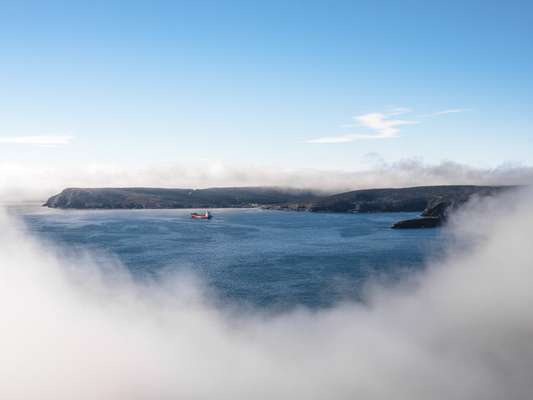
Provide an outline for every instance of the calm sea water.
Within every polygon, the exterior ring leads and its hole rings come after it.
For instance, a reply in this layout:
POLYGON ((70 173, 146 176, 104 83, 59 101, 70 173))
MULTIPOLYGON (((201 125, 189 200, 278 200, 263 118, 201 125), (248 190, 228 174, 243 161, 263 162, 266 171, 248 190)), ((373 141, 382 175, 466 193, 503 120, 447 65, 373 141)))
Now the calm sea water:
POLYGON ((370 279, 396 279, 407 272, 421 269, 428 258, 438 257, 443 250, 442 230, 391 230, 390 225, 395 221, 416 216, 411 213, 341 214, 298 213, 250 209, 244 210, 213 210, 214 218, 208 221, 190 219, 190 210, 70 211, 40 209, 25 209, 23 218, 30 230, 37 235, 68 249, 87 249, 119 259, 139 280, 149 276, 158 277, 162 271, 172 270, 193 272, 208 284, 219 301, 247 304, 257 307, 283 308, 301 305, 312 307, 326 307, 342 300, 358 298, 365 283, 370 279))

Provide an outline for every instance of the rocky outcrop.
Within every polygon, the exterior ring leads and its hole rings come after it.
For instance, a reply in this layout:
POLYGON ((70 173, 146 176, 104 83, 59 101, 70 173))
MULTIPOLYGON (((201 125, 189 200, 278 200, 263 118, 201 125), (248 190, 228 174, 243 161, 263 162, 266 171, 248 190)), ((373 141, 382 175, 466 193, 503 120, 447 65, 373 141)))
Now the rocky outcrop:
POLYGON ((478 190, 470 190, 460 191, 454 194, 449 194, 438 196, 430 200, 419 218, 400 221, 391 226, 395 229, 405 229, 428 228, 441 226, 446 222, 450 214, 468 201, 474 196, 480 196, 480 197, 492 195, 512 187, 478 187, 478 190))
POLYGON ((411 229, 428 228, 432 228, 437 227, 442 225, 444 219, 437 217, 421 217, 419 218, 399 221, 392 225, 392 229, 411 229))

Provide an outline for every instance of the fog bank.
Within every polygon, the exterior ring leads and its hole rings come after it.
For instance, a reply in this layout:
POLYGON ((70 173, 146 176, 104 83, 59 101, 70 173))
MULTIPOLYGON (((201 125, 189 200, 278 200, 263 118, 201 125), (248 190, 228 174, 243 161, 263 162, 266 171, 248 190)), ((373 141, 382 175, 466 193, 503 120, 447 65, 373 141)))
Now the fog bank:
POLYGON ((517 165, 501 165, 494 168, 477 168, 452 162, 443 162, 439 164, 426 164, 417 160, 403 160, 393 163, 386 163, 378 160, 366 169, 358 171, 326 171, 307 169, 288 169, 272 166, 234 165, 208 162, 193 164, 158 165, 150 167, 129 167, 105 164, 61 167, 56 166, 0 163, 0 201, 38 200, 43 201, 66 187, 121 187, 133 186, 198 188, 229 186, 276 186, 319 190, 327 192, 339 192, 365 188, 402 187, 425 185, 467 184, 484 185, 521 185, 533 183, 533 167, 517 165))
POLYGON ((133 283, 123 268, 115 262, 97 263, 87 254, 68 254, 33 238, 12 216, 0 215, 0 355, 0 397, 6 399, 42 400, 93 399, 401 399, 530 399, 533 394, 533 314, 529 311, 533 300, 533 255, 530 250, 533 216, 531 192, 516 196, 506 195, 505 201, 489 198, 464 209, 450 224, 456 240, 475 239, 474 249, 451 248, 447 260, 395 288, 370 289, 365 304, 348 303, 318 312, 302 309, 275 315, 223 310, 212 305, 199 282, 183 277, 170 277, 163 283, 133 283))

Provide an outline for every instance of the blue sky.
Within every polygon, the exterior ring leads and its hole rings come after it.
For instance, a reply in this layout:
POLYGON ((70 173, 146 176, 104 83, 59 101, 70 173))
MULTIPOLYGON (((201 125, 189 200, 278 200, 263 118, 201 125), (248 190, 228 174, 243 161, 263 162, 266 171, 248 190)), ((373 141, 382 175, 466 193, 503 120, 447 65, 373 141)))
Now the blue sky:
POLYGON ((284 168, 306 168, 356 170, 376 156, 389 162, 416 157, 432 164, 447 160, 484 167, 508 163, 533 164, 532 141, 533 79, 533 3, 522 1, 334 1, 70 2, 22 2, 3 4, 0 16, 0 156, 3 162, 62 164, 111 163, 136 166, 210 159, 226 163, 278 166, 284 168))

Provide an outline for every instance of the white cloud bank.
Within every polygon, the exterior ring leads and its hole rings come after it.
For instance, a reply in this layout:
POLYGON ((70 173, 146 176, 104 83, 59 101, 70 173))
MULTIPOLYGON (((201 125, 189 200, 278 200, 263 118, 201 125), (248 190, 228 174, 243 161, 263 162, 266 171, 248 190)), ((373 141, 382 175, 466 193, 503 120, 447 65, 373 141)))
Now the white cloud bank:
POLYGON ((0 215, 0 398, 12 400, 227 399, 292 399, 441 400, 458 399, 471 400, 532 399, 531 372, 533 368, 533 315, 530 308, 533 303, 533 258, 530 235, 533 218, 530 195, 519 200, 487 201, 457 218, 453 225, 458 243, 474 235, 477 243, 468 253, 452 248, 448 259, 396 288, 375 288, 363 304, 349 303, 318 312, 299 310, 271 316, 224 310, 211 305, 192 282, 183 278, 167 279, 163 285, 134 283, 118 265, 94 263, 88 255, 66 256, 35 241, 7 216, 0 215))
POLYGON ((45 146, 52 146, 65 145, 70 144, 73 138, 72 136, 44 135, 36 136, 24 136, 4 137, 0 137, 0 144, 30 145, 45 146))
POLYGON ((491 185, 520 185, 533 183, 533 167, 517 165, 502 165, 492 168, 478 168, 452 162, 444 162, 437 164, 427 164, 417 160, 406 159, 398 162, 389 163, 378 161, 373 163, 368 169, 357 171, 327 171, 307 169, 281 169, 277 167, 223 164, 207 162, 203 163, 164 165, 136 168, 110 164, 81 166, 71 165, 63 167, 38 164, 0 163, 0 201, 38 200, 42 201, 66 187, 125 187, 130 186, 200 188, 219 186, 278 186, 302 189, 314 189, 329 192, 339 192, 365 188, 402 187, 425 185, 466 184, 491 185))

